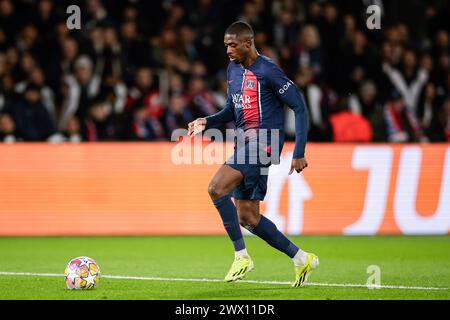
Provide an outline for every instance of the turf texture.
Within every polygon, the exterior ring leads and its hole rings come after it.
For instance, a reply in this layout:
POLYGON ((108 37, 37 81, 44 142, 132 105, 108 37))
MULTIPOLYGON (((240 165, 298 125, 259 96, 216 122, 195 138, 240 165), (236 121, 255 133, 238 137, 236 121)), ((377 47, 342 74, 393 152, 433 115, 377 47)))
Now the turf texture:
POLYGON ((247 248, 255 263, 255 270, 248 274, 245 280, 256 280, 250 283, 242 282, 229 283, 217 282, 124 279, 102 277, 96 289, 87 291, 67 290, 62 274, 67 263, 72 258, 84 255, 95 259, 101 269, 102 275, 199 279, 223 279, 232 262, 233 256, 232 246, 226 236, 159 236, 111 237, 0 237, 0 272, 20 272, 61 274, 61 276, 46 276, 0 275, 0 299, 59 299, 155 299, 159 300, 170 299, 204 300, 249 299, 301 300, 310 299, 450 299, 450 235, 438 236, 311 236, 289 237, 304 250, 316 253, 320 259, 320 267, 310 275, 310 285, 301 288, 292 288, 287 284, 256 282, 265 281, 285 282, 294 280, 294 268, 291 260, 256 237, 246 237, 247 248), (370 289, 364 286, 359 287, 345 286, 351 284, 365 285, 370 274, 367 270, 373 264, 380 269, 381 286, 395 286, 395 288, 370 289), (400 288, 396 286, 418 287, 424 289, 400 288), (432 290, 428 288, 448 288, 441 290, 432 290))

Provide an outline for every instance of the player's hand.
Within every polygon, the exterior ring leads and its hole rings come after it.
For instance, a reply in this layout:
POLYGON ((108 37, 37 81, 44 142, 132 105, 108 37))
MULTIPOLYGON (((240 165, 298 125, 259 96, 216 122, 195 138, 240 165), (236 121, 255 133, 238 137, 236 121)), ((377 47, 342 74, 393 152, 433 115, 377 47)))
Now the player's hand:
POLYGON ((206 127, 207 120, 204 118, 197 118, 197 119, 193 121, 188 124, 188 134, 189 136, 193 136, 203 131, 206 127))
POLYGON ((309 165, 308 164, 305 158, 300 158, 298 159, 292 159, 291 168, 289 174, 290 175, 292 174, 294 170, 298 173, 299 173, 305 168, 309 165))

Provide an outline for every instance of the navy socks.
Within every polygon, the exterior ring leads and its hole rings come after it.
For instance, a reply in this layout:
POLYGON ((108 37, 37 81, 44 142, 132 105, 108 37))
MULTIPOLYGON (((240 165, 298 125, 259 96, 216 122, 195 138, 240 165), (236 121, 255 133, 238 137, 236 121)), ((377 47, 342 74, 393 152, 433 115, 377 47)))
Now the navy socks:
POLYGON ((240 227, 237 213, 236 208, 229 195, 228 195, 215 200, 213 202, 219 213, 221 217, 225 228, 227 232, 230 239, 232 240, 235 251, 239 251, 245 249, 245 244, 240 227))
MULTIPOLYGON (((249 231, 266 241, 270 245, 289 256, 292 259, 300 249, 294 244, 282 233, 278 230, 274 223, 262 215, 261 218, 257 226, 253 228, 246 226, 249 231)), ((232 240, 235 251, 239 251, 245 249, 245 243, 241 231, 236 208, 229 195, 220 198, 213 201, 213 202, 219 213, 229 237, 232 240)))
POLYGON ((291 258, 293 258, 300 249, 294 244, 282 233, 278 230, 274 223, 262 215, 260 221, 256 227, 252 228, 247 226, 246 228, 251 232, 266 241, 268 244, 282 252, 283 252, 291 258))

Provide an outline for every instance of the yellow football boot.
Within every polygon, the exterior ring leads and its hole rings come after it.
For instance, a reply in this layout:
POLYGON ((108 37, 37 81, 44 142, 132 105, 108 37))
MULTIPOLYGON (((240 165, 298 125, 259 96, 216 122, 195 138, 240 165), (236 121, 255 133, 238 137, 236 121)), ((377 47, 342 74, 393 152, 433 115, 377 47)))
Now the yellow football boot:
POLYGON ((253 270, 254 266, 253 262, 250 257, 236 257, 229 271, 224 280, 228 282, 239 280, 244 278, 246 274, 252 270, 253 270))
POLYGON ((319 264, 319 259, 316 255, 311 253, 307 253, 307 260, 305 264, 301 266, 295 266, 295 270, 296 276, 295 281, 292 285, 292 287, 302 287, 307 280, 309 275, 310 275, 311 271, 317 268, 319 264))

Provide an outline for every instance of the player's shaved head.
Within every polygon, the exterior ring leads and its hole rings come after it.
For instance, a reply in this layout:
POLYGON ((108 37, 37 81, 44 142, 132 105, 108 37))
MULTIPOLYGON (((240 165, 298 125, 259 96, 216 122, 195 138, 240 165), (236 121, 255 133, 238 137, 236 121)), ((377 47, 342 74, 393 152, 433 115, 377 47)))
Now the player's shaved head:
POLYGON ((225 35, 235 36, 236 38, 247 39, 253 39, 254 35, 254 32, 251 26, 247 23, 243 21, 237 21, 233 23, 225 30, 225 35))
POLYGON ((250 65, 256 58, 258 54, 255 47, 254 42, 254 33, 252 27, 247 23, 243 21, 236 21, 227 28, 224 35, 224 45, 227 51, 227 54, 230 60, 231 61, 245 65, 250 65))

